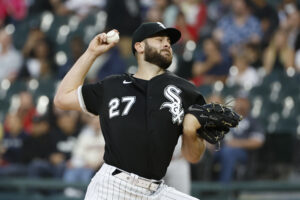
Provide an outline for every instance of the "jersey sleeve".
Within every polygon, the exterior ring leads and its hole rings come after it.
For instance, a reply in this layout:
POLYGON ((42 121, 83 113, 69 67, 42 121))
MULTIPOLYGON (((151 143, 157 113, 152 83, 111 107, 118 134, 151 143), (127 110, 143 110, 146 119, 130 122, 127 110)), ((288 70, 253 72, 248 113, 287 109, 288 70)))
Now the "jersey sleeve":
POLYGON ((197 93, 194 104, 197 104, 202 105, 206 104, 205 97, 204 99, 203 95, 198 92, 197 93))
POLYGON ((186 107, 187 105, 186 109, 190 106, 195 104, 202 105, 206 104, 205 98, 203 96, 197 88, 193 85, 189 83, 186 88, 185 91, 187 96, 186 97, 186 107))
POLYGON ((190 94, 191 92, 192 100, 192 104, 197 104, 202 105, 206 104, 205 98, 203 96, 195 86, 193 85, 190 94))
POLYGON ((85 112, 89 114, 95 115, 99 115, 101 103, 102 103, 103 95, 103 83, 99 82, 95 84, 88 84, 80 86, 79 86, 77 91, 78 93, 78 98, 80 105, 81 109, 85 112))

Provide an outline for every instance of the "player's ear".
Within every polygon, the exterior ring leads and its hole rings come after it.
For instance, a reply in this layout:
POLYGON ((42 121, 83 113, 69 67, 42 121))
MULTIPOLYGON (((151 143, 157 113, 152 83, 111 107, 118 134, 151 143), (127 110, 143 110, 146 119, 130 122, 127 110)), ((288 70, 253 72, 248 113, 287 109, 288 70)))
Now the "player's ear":
POLYGON ((136 42, 134 46, 136 50, 136 52, 141 53, 143 53, 144 52, 144 48, 145 46, 143 42, 136 42))

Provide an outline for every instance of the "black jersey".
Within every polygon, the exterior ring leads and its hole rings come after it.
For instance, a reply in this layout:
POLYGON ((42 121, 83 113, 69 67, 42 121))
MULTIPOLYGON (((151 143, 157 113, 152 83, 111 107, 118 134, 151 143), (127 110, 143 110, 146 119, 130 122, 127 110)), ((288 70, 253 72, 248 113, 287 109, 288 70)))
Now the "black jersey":
POLYGON ((82 109, 95 115, 99 115, 103 134, 106 144, 105 149, 104 160, 108 164, 149 179, 161 179, 165 174, 172 157, 175 146, 182 131, 182 126, 185 110, 191 105, 196 103, 201 104, 205 103, 203 96, 197 91, 196 87, 187 81, 169 72, 167 72, 153 78, 145 83, 138 81, 131 75, 126 74, 109 77, 100 82, 93 84, 84 85, 78 89, 79 99, 82 109))

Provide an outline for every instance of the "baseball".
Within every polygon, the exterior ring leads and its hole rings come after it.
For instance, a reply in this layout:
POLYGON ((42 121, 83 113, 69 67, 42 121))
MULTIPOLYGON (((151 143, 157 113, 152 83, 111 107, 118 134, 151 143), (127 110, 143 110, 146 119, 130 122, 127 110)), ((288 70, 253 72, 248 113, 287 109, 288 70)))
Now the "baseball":
POLYGON ((107 43, 118 42, 120 38, 119 37, 119 33, 117 31, 113 30, 110 31, 106 34, 107 38, 107 43))

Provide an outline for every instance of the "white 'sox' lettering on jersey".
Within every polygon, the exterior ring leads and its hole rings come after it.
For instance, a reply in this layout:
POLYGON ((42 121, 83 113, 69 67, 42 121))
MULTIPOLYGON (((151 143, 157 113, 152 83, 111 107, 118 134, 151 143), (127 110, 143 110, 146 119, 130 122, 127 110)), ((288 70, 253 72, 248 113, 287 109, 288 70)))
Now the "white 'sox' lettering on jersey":
POLYGON ((181 92, 181 90, 175 86, 173 85, 168 85, 164 90, 164 96, 171 102, 165 102, 161 105, 160 109, 167 108, 169 108, 169 111, 172 115, 172 121, 175 125, 176 121, 179 126, 182 123, 184 115, 184 111, 182 107, 182 101, 179 95, 181 92))

